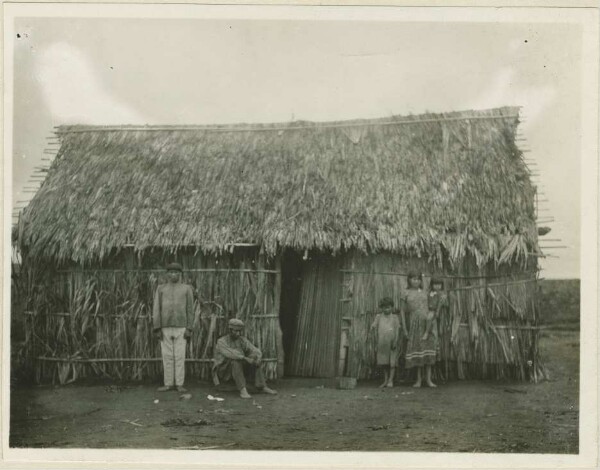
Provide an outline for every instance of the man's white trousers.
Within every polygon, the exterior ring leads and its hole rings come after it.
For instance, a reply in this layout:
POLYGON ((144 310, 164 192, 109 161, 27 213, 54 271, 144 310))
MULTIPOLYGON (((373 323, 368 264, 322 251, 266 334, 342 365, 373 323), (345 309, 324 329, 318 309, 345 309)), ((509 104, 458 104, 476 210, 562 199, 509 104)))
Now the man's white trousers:
POLYGON ((186 328, 164 327, 162 330, 161 350, 163 362, 164 376, 164 386, 183 386, 185 375, 185 364, 186 342, 184 336, 186 328))

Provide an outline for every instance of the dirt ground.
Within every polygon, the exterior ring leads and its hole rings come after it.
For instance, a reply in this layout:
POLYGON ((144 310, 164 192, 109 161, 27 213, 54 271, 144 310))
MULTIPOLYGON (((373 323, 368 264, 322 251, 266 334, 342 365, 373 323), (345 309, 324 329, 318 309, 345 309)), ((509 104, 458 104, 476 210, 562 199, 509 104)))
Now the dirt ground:
POLYGON ((71 385, 62 387, 42 386, 11 390, 10 446, 44 448, 164 448, 207 449, 435 451, 456 452, 557 453, 578 453, 579 333, 575 332, 546 330, 541 345, 541 351, 550 373, 550 380, 537 384, 466 381, 441 384, 435 389, 413 389, 408 382, 392 389, 380 390, 375 382, 360 382, 355 390, 337 390, 333 381, 320 379, 281 379, 272 385, 280 391, 277 396, 255 395, 249 400, 239 399, 233 389, 219 391, 210 385, 190 380, 186 385, 193 397, 185 401, 177 392, 157 393, 155 384, 133 385, 71 385), (208 394, 224 398, 224 401, 210 401, 208 394))

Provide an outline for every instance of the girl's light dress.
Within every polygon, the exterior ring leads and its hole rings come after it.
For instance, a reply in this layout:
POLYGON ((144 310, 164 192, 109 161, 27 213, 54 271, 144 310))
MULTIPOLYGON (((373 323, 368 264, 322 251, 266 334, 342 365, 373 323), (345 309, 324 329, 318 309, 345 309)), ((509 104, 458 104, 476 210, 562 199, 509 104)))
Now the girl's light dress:
POLYGON ((377 328, 377 357, 376 361, 378 366, 387 365, 396 366, 398 359, 398 337, 400 325, 399 317, 395 314, 383 315, 385 314, 377 314, 373 323, 372 327, 377 328), (391 348, 394 344, 394 349, 391 348))
POLYGON ((433 312, 430 312, 428 306, 428 295, 425 290, 409 289, 404 298, 405 310, 410 316, 410 322, 406 354, 406 360, 405 367, 409 368, 427 365, 433 365, 436 361, 436 352, 437 346, 436 335, 431 332, 426 340, 421 339, 426 331, 429 321, 433 321, 433 312))

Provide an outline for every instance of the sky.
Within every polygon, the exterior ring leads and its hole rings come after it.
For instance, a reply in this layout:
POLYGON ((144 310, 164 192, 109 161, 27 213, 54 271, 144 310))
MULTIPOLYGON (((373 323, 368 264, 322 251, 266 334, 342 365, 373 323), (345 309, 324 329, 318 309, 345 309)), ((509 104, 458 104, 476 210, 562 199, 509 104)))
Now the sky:
POLYGON ((553 229, 542 241, 542 246, 563 246, 567 248, 543 250, 553 256, 541 260, 544 278, 579 278, 581 121, 581 32, 577 24, 491 23, 451 23, 248 20, 69 18, 17 18, 15 24, 13 146, 13 199, 17 209, 34 195, 36 184, 27 183, 35 167, 39 166, 54 126, 65 124, 206 124, 303 120, 323 121, 511 106, 521 106, 523 121, 519 129, 525 141, 519 141, 538 176, 533 179, 541 191, 540 223, 553 229))

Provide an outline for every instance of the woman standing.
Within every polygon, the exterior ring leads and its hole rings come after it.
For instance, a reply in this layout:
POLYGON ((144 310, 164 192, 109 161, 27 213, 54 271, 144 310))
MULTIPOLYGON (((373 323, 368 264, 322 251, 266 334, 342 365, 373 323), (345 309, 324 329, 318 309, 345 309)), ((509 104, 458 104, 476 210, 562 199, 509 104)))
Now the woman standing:
POLYGON ((410 273, 408 276, 408 289, 403 301, 403 317, 406 313, 410 313, 410 328, 407 334, 408 338, 406 356, 406 368, 417 368, 417 379, 413 387, 421 387, 423 372, 424 368, 426 384, 430 387, 436 387, 431 378, 431 370, 436 361, 436 341, 434 335, 428 333, 433 320, 430 316, 428 301, 428 294, 423 289, 423 285, 422 274, 410 273))

